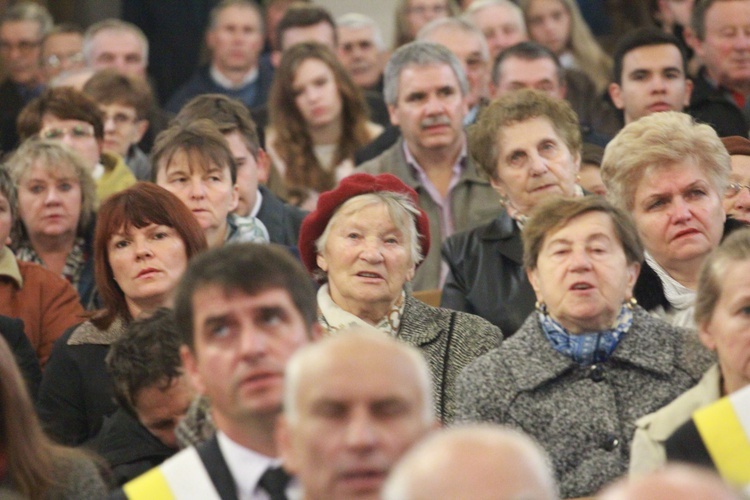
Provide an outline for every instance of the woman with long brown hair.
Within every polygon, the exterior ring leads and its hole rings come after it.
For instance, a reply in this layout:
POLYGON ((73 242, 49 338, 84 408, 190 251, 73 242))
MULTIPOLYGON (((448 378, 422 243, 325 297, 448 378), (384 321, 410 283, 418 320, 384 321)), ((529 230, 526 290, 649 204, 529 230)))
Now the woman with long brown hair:
POLYGON ((356 150, 370 142, 382 131, 381 127, 368 121, 366 104, 361 92, 329 49, 318 43, 304 43, 293 46, 285 53, 277 70, 270 96, 270 127, 267 133, 267 149, 275 165, 292 191, 301 193, 299 204, 314 208, 318 193, 334 188, 342 178, 352 173, 354 168, 353 158, 356 150))
POLYGON ((19 494, 21 498, 37 499, 46 498, 72 499, 83 498, 105 498, 106 487, 93 460, 81 451, 55 445, 46 437, 40 425, 19 369, 5 340, 0 336, 0 484, 19 494))

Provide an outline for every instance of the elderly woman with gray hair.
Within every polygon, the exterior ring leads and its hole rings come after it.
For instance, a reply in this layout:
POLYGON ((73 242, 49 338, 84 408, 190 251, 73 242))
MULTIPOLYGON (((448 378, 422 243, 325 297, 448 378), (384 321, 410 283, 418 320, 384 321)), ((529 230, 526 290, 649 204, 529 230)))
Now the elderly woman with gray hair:
POLYGON ((695 337, 654 317, 630 301, 644 251, 629 216, 597 196, 576 198, 559 197, 538 206, 523 228, 524 264, 538 301, 537 311, 531 314, 519 330, 499 347, 470 364, 459 377, 457 420, 506 424, 523 430, 541 444, 551 457, 563 498, 589 496, 627 470, 630 444, 636 419, 664 405, 695 384, 712 360, 695 337))
POLYGON ((708 254, 718 246, 725 232, 743 223, 727 219, 722 203, 727 188, 730 171, 730 155, 711 126, 696 123, 689 115, 676 112, 664 112, 647 116, 627 125, 606 147, 600 173, 608 191, 608 199, 615 205, 631 214, 645 249, 645 263, 635 289, 635 297, 644 308, 660 315, 673 324, 695 329, 693 318, 695 292, 700 268, 708 254))
POLYGON ((417 193, 392 174, 355 174, 344 179, 337 188, 320 196, 316 210, 310 213, 303 222, 300 233, 299 246, 302 261, 310 272, 325 284, 318 290, 319 321, 330 335, 352 325, 362 324, 373 326, 384 333, 415 346, 423 352, 431 367, 436 414, 445 422, 450 422, 453 417, 456 395, 454 385, 460 371, 473 359, 499 345, 503 335, 500 329, 475 316, 429 306, 412 297, 407 287, 430 244, 429 222, 424 211, 417 208, 417 193))

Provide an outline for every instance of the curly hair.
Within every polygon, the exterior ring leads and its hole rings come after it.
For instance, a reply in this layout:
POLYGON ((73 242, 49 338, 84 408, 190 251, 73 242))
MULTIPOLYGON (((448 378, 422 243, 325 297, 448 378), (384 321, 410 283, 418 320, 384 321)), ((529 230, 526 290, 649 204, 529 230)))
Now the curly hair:
POLYGON ((332 165, 337 165, 346 159, 353 158, 355 151, 369 142, 367 107, 363 95, 336 58, 332 51, 323 45, 316 43, 302 43, 294 46, 285 52, 275 76, 269 99, 270 122, 277 135, 272 145, 286 165, 286 181, 289 186, 301 186, 322 192, 335 187, 335 172, 324 168, 317 159, 314 153, 314 145, 305 120, 295 102, 295 90, 293 86, 296 74, 302 64, 309 59, 318 59, 331 69, 342 102, 341 131, 333 158, 332 165))

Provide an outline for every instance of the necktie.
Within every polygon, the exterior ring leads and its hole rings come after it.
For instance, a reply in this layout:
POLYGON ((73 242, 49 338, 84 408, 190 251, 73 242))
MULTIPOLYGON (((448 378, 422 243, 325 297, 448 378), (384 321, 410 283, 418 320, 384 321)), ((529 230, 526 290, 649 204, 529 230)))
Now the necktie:
POLYGON ((287 500, 286 491, 286 487, 291 478, 281 467, 269 467, 260 478, 259 485, 260 487, 269 493, 271 500, 287 500))

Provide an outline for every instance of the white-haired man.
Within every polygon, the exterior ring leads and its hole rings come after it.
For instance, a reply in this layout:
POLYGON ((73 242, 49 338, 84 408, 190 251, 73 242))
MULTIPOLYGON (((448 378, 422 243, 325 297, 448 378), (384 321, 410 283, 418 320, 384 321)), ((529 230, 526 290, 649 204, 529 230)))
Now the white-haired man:
POLYGON ((364 89, 382 92, 382 75, 384 64, 385 46, 379 25, 371 17, 358 13, 347 13, 335 20, 338 39, 337 53, 339 60, 357 85, 364 89))
POLYGON ((366 498, 379 499, 382 486, 392 466, 413 444, 438 425, 433 415, 432 392, 430 371, 420 351, 374 330, 355 328, 301 349, 291 358, 286 370, 283 414, 278 425, 277 439, 285 469, 297 475, 305 500, 366 498))

